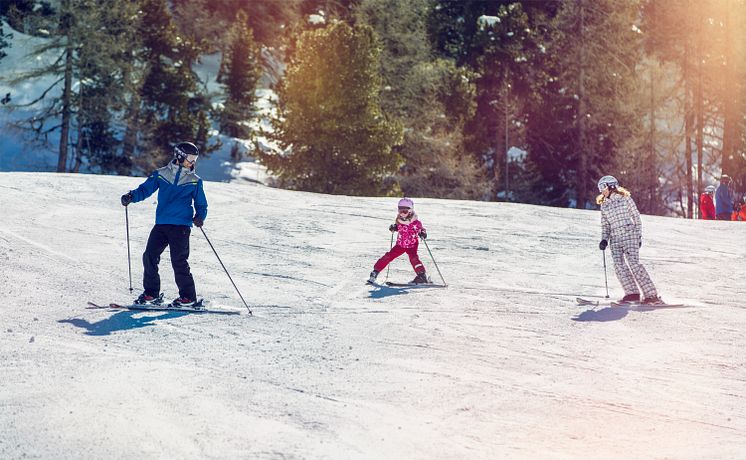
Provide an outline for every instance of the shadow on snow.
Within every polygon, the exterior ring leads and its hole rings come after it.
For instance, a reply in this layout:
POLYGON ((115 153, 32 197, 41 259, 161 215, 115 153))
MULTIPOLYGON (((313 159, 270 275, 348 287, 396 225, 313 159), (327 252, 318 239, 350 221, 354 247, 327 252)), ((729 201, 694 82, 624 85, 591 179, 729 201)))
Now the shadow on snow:
POLYGON ((599 310, 590 309, 581 313, 572 319, 573 321, 588 322, 604 322, 620 320, 628 315, 628 309, 615 307, 607 307, 599 310))
POLYGON ((59 320, 58 322, 64 324, 69 324, 86 330, 85 335, 102 336, 109 335, 113 332, 136 329, 154 325, 156 321, 181 317, 190 313, 186 312, 167 312, 154 316, 146 316, 136 317, 133 315, 144 312, 140 311, 132 311, 128 310, 115 313, 110 317, 106 319, 92 323, 87 320, 78 318, 59 320))

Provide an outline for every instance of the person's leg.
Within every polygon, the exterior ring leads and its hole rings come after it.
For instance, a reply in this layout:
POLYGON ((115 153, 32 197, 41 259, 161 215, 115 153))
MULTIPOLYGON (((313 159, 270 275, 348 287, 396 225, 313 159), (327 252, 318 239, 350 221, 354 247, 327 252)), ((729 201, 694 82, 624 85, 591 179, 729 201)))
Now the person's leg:
POLYGON ((615 271, 616 275, 622 286, 626 296, 635 294, 639 295, 639 291, 636 284, 633 276, 625 261, 623 245, 612 243, 610 246, 615 271))
POLYGON ((648 273, 639 260, 639 242, 627 242, 625 249, 625 257, 636 282, 642 291, 643 297, 645 299, 657 297, 657 291, 648 273))
POLYGON ((380 272, 392 261, 398 257, 405 252, 405 249, 399 246, 400 245, 395 245, 392 249, 385 254, 375 263, 374 268, 375 272, 380 272))
POLYGON ((158 266, 161 255, 168 243, 168 239, 161 225, 155 225, 151 231, 147 242, 145 251, 143 254, 143 265, 144 269, 143 278, 143 283, 144 293, 149 296, 156 297, 160 296, 160 279, 158 271, 158 266))
POLYGON ((179 290, 179 297, 188 299, 193 301, 196 300, 196 290, 194 280, 190 270, 188 259, 190 251, 189 240, 191 231, 191 227, 177 225, 173 225, 169 230, 169 245, 172 265, 177 286, 179 290))
POLYGON ((426 271, 424 266, 421 261, 418 255, 418 245, 411 248, 407 248, 406 251, 409 257, 410 262, 416 274, 424 273, 426 271))

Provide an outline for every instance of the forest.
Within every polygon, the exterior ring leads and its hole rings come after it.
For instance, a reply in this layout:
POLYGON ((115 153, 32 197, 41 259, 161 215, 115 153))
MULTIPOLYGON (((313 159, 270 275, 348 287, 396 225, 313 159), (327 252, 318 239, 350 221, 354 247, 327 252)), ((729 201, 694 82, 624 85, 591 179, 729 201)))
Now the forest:
MULTIPOLYGON (((609 173, 633 193, 641 213, 698 219, 699 194, 728 174, 737 197, 746 191, 746 0, 127 0, 0 0, 0 78, 15 83, 46 77, 53 83, 24 108, 34 114, 8 127, 40 141, 55 133, 58 172, 138 175, 171 159, 173 144, 190 139, 208 156, 227 139, 249 140, 250 149, 235 148, 235 159, 254 157, 270 172, 273 186, 324 193, 372 196, 410 196, 512 202, 594 209, 598 178, 609 173), (16 32, 44 39, 31 56, 54 56, 32 71, 17 72, 2 63, 16 32), (208 56, 219 56, 218 91, 201 79, 194 67, 208 56), (258 88, 273 90, 271 115, 258 110, 258 88), (271 143, 256 142, 260 135, 271 143)), ((1 99, 0 111, 20 110, 11 92, 1 99)))

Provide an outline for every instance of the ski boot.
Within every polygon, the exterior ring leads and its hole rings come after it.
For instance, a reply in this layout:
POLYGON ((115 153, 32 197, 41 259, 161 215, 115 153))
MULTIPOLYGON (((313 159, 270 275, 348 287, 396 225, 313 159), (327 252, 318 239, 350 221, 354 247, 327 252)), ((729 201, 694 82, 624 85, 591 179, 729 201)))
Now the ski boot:
POLYGON ((659 305, 663 305, 665 304, 660 297, 656 296, 652 297, 649 297, 644 299, 641 303, 642 305, 653 306, 659 305))
POLYGON ((380 273, 374 270, 370 273, 370 274, 369 278, 367 282, 371 284, 375 284, 376 283, 377 275, 380 273))
POLYGON ((143 292, 133 303, 136 305, 161 305, 163 302, 163 292, 158 297, 154 297, 149 295, 143 292))
POLYGON ((185 308, 183 307, 196 308, 198 305, 198 301, 190 299, 183 297, 179 297, 181 298, 174 299, 169 306, 175 308, 185 308))
POLYGON ((639 292, 634 294, 627 294, 621 299, 616 303, 622 304, 626 304, 639 302, 640 300, 640 296, 639 292))
POLYGON ((418 273, 416 277, 409 283, 411 284, 430 284, 431 282, 425 271, 420 273, 418 273))

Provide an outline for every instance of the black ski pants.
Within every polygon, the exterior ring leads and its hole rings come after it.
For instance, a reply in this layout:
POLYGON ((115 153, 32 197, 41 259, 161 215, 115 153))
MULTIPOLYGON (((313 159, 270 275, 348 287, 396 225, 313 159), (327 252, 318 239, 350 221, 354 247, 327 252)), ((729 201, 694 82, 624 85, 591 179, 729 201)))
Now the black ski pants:
POLYGON ((192 300, 196 300, 196 291, 188 260, 190 250, 189 247, 190 227, 181 225, 156 224, 151 231, 143 257, 144 272, 143 283, 145 294, 155 297, 159 297, 160 289, 160 277, 158 271, 158 266, 161 255, 167 246, 169 247, 171 261, 180 297, 192 300))

